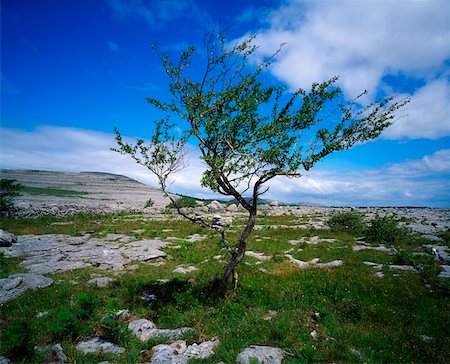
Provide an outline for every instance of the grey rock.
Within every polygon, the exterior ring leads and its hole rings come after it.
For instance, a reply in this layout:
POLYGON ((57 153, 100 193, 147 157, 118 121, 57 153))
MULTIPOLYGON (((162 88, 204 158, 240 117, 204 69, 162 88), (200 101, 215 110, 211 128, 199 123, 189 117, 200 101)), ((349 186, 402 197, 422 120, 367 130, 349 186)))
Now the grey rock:
POLYGON ((232 223, 232 218, 230 217, 226 217, 219 215, 214 215, 211 222, 212 226, 218 228, 229 227, 232 223))
POLYGON ((392 270, 412 271, 416 272, 417 271, 413 266, 409 265, 388 265, 388 268, 392 270))
POLYGON ((150 364, 187 364, 190 359, 204 359, 214 354, 214 350, 219 344, 219 340, 216 338, 209 341, 204 342, 200 344, 194 344, 187 346, 186 341, 179 340, 171 344, 164 344, 158 345, 152 348, 154 354, 150 360, 150 364))
POLYGON ((53 282, 53 280, 49 278, 43 276, 30 273, 20 273, 18 274, 14 274, 6 278, 0 279, 0 303, 4 303, 18 297, 28 290, 42 288, 50 286, 53 282))
POLYGON ((7 357, 3 356, 0 356, 0 364, 9 364, 10 362, 10 361, 7 357))
POLYGON ((371 267, 376 270, 381 270, 383 268, 383 264, 376 263, 368 261, 367 261, 362 262, 366 265, 371 267))
POLYGON ((13 244, 17 243, 16 237, 12 234, 8 232, 1 229, 0 230, 0 247, 9 247, 13 244))
POLYGON ((379 245, 381 246, 376 247, 365 245, 354 245, 352 248, 353 251, 370 250, 380 251, 385 253, 393 255, 395 253, 394 249, 385 247, 384 245, 379 245))
POLYGON ((270 202, 270 206, 275 207, 275 206, 279 206, 279 201, 274 200, 270 202))
POLYGON ((194 266, 177 266, 173 271, 173 272, 178 273, 184 274, 192 272, 197 270, 199 269, 194 266))
POLYGON ((430 241, 434 241, 439 242, 443 241, 443 239, 435 235, 429 234, 426 234, 422 235, 422 237, 430 241))
POLYGON ((285 254, 285 255, 289 260, 300 268, 305 269, 303 268, 315 267, 322 268, 335 267, 343 265, 343 261, 341 260, 336 260, 325 263, 319 263, 320 259, 316 258, 306 262, 304 261, 299 260, 295 258, 291 255, 289 254, 285 254))
POLYGON ((431 342, 433 339, 434 338, 426 335, 419 335, 419 337, 422 341, 427 342, 431 342))
POLYGON ((251 251, 246 251, 245 254, 247 256, 249 256, 259 260, 262 261, 270 260, 273 257, 264 255, 264 253, 257 252, 251 251))
POLYGON ((445 271, 440 272, 440 275, 439 273, 438 278, 450 278, 450 265, 441 265, 441 268, 445 271))
POLYGON ((227 206, 226 211, 233 213, 238 211, 239 209, 237 205, 235 204, 229 204, 231 205, 227 206))
POLYGON ((96 277, 98 278, 94 278, 86 282, 90 284, 95 284, 97 287, 102 288, 100 287, 105 287, 110 283, 115 281, 115 279, 107 277, 96 277))
POLYGON ((208 203, 207 207, 210 212, 217 212, 224 211, 225 209, 224 205, 223 205, 219 202, 216 199, 209 204, 208 203))
POLYGON ((60 363, 65 363, 69 360, 63 350, 62 346, 60 343, 56 343, 58 344, 53 345, 52 350, 53 348, 53 351, 57 357, 60 363))
POLYGON ((101 352, 117 354, 121 354, 125 352, 125 349, 114 344, 106 340, 96 337, 88 341, 78 343, 76 347, 80 351, 85 354, 90 353, 99 353, 101 352))
POLYGON ((145 342, 151 338, 160 337, 165 337, 171 339, 176 339, 180 337, 184 334, 192 330, 191 328, 185 327, 180 328, 171 330, 172 329, 158 329, 155 324, 151 321, 144 319, 140 319, 129 322, 128 327, 133 333, 136 336, 143 342, 145 342))
POLYGON ((435 256, 436 260, 439 260, 445 262, 449 262, 450 264, 450 257, 447 252, 448 248, 449 249, 447 246, 433 245, 424 245, 424 247, 431 249, 434 256, 435 256))
POLYGON ((266 346, 250 346, 243 351, 237 356, 236 361, 241 364, 250 364, 252 359, 261 364, 281 364, 283 359, 285 355, 285 351, 279 348, 266 346))

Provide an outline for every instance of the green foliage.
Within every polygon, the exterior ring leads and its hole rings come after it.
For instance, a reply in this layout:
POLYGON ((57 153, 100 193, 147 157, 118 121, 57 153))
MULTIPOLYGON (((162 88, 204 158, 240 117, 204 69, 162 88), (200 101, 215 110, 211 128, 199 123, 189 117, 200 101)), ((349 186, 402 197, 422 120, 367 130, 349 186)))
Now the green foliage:
POLYGON ((354 212, 341 212, 333 215, 327 222, 327 224, 332 230, 349 232, 357 235, 361 234, 365 228, 365 223, 360 213, 354 212))
POLYGON ((4 216, 10 214, 14 211, 14 207, 13 198, 19 196, 21 193, 22 188, 23 190, 23 185, 19 183, 13 179, 0 179, 0 216, 4 216))
POLYGON ((71 309, 66 307, 62 307, 56 314, 55 320, 51 322, 49 329, 52 335, 55 340, 61 340, 67 336, 76 337, 77 329, 79 322, 76 313, 71 309))
POLYGON ((406 235, 406 230, 399 226, 398 220, 393 216, 383 216, 377 215, 371 222, 367 230, 366 237, 369 242, 382 243, 395 244, 406 235))
POLYGON ((152 207, 154 206, 154 202, 151 198, 146 202, 145 207, 146 208, 152 207))
POLYGON ((171 208, 176 208, 178 205, 178 208, 184 208, 193 207, 197 207, 198 205, 195 199, 191 197, 185 196, 181 196, 174 202, 172 202, 166 207, 171 208))
POLYGON ((34 345, 33 336, 31 331, 31 327, 28 321, 24 320, 18 320, 20 321, 15 321, 7 327, 7 329, 2 333, 1 344, 2 349, 5 353, 10 359, 22 359, 28 357, 32 354, 34 349, 34 345))
POLYGON ((95 295, 89 292, 83 292, 78 295, 76 299, 77 315, 80 319, 85 319, 91 317, 93 313, 96 306, 96 300, 95 295))

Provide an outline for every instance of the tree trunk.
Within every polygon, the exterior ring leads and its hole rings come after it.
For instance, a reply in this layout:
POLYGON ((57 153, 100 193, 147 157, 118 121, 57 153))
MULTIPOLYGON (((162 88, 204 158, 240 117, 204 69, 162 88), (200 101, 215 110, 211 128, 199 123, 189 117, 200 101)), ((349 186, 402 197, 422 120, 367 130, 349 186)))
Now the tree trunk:
POLYGON ((252 208, 249 212, 249 216, 247 224, 242 233, 239 240, 239 246, 233 254, 231 259, 226 268, 223 275, 221 285, 221 292, 225 295, 228 289, 230 277, 234 278, 233 279, 233 290, 232 294, 234 294, 236 290, 237 286, 237 273, 235 270, 236 267, 245 255, 247 241, 254 227, 256 219, 256 208, 252 208))

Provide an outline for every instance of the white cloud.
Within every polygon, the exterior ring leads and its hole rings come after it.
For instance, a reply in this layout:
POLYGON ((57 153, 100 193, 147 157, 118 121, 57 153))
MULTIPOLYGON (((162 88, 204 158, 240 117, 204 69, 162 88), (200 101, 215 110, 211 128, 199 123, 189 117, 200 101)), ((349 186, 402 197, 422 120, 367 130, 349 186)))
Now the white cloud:
MULTIPOLYGON (((423 157, 422 159, 387 165, 381 168, 344 172, 315 169, 299 179, 276 178, 270 182, 270 189, 264 198, 275 199, 290 202, 299 202, 303 201, 333 205, 415 205, 450 206, 450 149, 445 149, 423 157)), ((130 157, 111 152, 109 148, 115 146, 114 135, 106 133, 72 128, 41 126, 32 131, 4 128, 0 128, 0 167, 67 171, 94 171, 115 173, 125 175, 150 185, 157 186, 156 180, 147 169, 136 164, 130 157)), ((205 166, 196 153, 191 153, 188 168, 174 175, 171 191, 201 197, 212 197, 213 193, 200 187, 200 179, 205 166)))
POLYGON ((450 55, 450 46, 448 41, 450 34, 450 19, 449 4, 447 0, 417 1, 413 0, 379 1, 370 0, 362 1, 347 0, 333 1, 312 1, 292 0, 273 12, 268 20, 270 28, 260 33, 261 53, 270 54, 283 42, 287 42, 284 52, 273 68, 274 74, 295 88, 299 87, 308 88, 312 82, 325 80, 340 74, 342 87, 350 96, 355 96, 365 89, 374 90, 378 87, 384 74, 401 72, 412 72, 418 75, 427 75, 433 68, 441 66, 450 55))
POLYGON ((403 108, 400 113, 405 116, 396 121, 394 124, 384 131, 383 137, 387 139, 400 139, 404 138, 413 139, 421 138, 436 139, 446 136, 450 136, 450 82, 446 79, 439 79, 430 82, 413 94, 410 103, 403 108))

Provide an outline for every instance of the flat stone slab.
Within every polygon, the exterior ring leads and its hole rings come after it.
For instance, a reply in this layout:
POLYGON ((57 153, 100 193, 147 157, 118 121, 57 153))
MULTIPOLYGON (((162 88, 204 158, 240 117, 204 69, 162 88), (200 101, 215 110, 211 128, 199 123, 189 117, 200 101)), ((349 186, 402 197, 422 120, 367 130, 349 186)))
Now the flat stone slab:
POLYGON ((388 248, 383 245, 381 245, 377 247, 366 245, 354 245, 352 248, 353 251, 372 250, 383 252, 391 255, 395 254, 395 252, 392 248, 388 248))
POLYGON ((424 247, 431 249, 433 254, 437 260, 450 263, 450 257, 446 250, 450 249, 446 246, 434 245, 424 245, 424 247))
POLYGON ((106 353, 121 354, 125 352, 125 348, 116 345, 106 340, 96 337, 88 341, 78 343, 76 347, 80 351, 85 354, 90 353, 98 353, 102 352, 106 353))
POLYGON ((60 272, 94 266, 104 270, 123 270, 125 266, 133 261, 147 262, 153 259, 167 256, 161 249, 168 244, 156 239, 135 241, 122 246, 117 242, 110 242, 97 238, 92 238, 88 235, 75 237, 65 235, 49 234, 47 235, 27 235, 17 236, 17 243, 9 247, 1 247, 0 251, 7 257, 25 257, 22 266, 32 273, 41 274, 60 272))
POLYGON ((192 272, 197 270, 199 269, 194 266, 183 266, 183 265, 176 267, 173 271, 173 272, 178 273, 184 274, 192 272))
POLYGON ((4 303, 9 301, 18 297, 30 289, 35 289, 47 287, 53 284, 53 280, 49 278, 40 275, 28 273, 21 273, 17 274, 13 274, 7 278, 0 279, 0 303, 4 303))
POLYGON ((320 259, 318 258, 313 259, 309 261, 302 261, 295 258, 291 255, 289 254, 285 254, 285 255, 289 260, 300 268, 304 269, 305 268, 315 267, 322 268, 335 267, 343 265, 343 261, 341 260, 336 260, 325 263, 319 263, 320 259))
POLYGON ((204 359, 209 357, 214 354, 216 349, 220 342, 217 338, 207 341, 198 344, 196 343, 188 346, 185 341, 179 340, 171 344, 163 344, 152 347, 153 354, 154 353, 149 363, 152 364, 187 364, 190 359, 204 359))
POLYGON ((271 256, 267 256, 263 254, 265 253, 250 251, 246 251, 245 254, 247 256, 249 256, 261 261, 266 261, 271 259, 273 257, 271 256))
POLYGON ((17 242, 16 237, 12 234, 8 232, 1 229, 0 230, 0 247, 9 247, 11 246, 17 242))
POLYGON ((388 268, 392 270, 396 270, 409 271, 417 272, 417 271, 413 266, 409 265, 388 265, 388 268))
POLYGON ((441 268, 444 270, 437 276, 440 278, 450 278, 450 265, 441 265, 441 268))
POLYGON ((256 362, 260 364, 281 364, 283 359, 285 355, 285 351, 279 348, 267 346, 251 346, 243 350, 237 357, 236 361, 241 364, 249 364, 253 362, 256 362))
POLYGON ((169 339, 178 339, 184 334, 193 330, 192 328, 184 327, 176 329, 158 329, 155 324, 151 321, 144 319, 140 319, 129 322, 128 327, 133 333, 136 337, 137 336, 143 343, 152 338, 161 337, 165 337, 169 339))
POLYGON ((308 237, 304 237, 300 239, 296 240, 289 240, 288 242, 293 245, 295 245, 299 243, 304 243, 312 245, 316 245, 316 244, 324 242, 327 243, 331 243, 336 241, 336 239, 328 239, 322 238, 318 236, 314 236, 309 238, 308 237))

